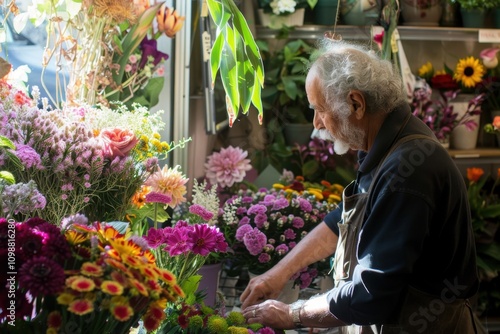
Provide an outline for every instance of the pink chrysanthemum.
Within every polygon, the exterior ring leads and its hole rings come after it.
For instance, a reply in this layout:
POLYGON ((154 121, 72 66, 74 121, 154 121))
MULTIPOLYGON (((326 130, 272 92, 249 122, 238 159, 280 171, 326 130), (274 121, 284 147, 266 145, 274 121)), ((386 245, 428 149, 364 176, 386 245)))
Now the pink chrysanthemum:
POLYGON ((245 172, 252 168, 249 159, 246 159, 248 152, 238 147, 237 148, 230 146, 226 148, 222 148, 219 152, 214 153, 208 157, 208 161, 205 163, 206 175, 207 179, 213 184, 218 184, 222 187, 231 187, 236 182, 242 182, 247 173, 245 172))
POLYGON ((145 202, 148 203, 155 203, 168 204, 172 201, 172 197, 169 195, 156 192, 149 192, 145 197, 145 202))
POLYGON ((260 253, 266 244, 267 243, 267 239, 266 235, 256 228, 252 230, 245 234, 243 238, 243 242, 247 249, 251 255, 256 255, 260 253))
POLYGON ((172 199, 168 206, 174 207, 183 202, 186 201, 185 195, 187 191, 185 185, 188 181, 179 170, 180 166, 177 166, 172 169, 165 166, 163 168, 150 176, 144 184, 151 187, 151 191, 171 196, 172 199))

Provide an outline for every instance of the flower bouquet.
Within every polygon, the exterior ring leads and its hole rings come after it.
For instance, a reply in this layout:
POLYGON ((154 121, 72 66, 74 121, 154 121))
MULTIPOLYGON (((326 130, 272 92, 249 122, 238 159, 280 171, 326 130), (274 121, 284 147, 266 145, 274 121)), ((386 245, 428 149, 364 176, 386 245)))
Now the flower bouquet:
POLYGON ((4 329, 14 325, 28 333, 44 332, 54 333, 78 330, 90 333, 127 333, 141 319, 148 330, 156 330, 165 317, 164 310, 168 302, 175 301, 184 295, 173 274, 155 265, 155 258, 142 238, 132 235, 122 226, 96 222, 88 225, 88 220, 83 214, 66 218, 60 228, 39 218, 33 218, 21 223, 0 218, 1 242, 0 246, 2 262, 9 272, 2 271, 2 281, 10 283, 2 286, 1 301, 3 311, 0 316, 1 325, 4 329))
POLYGON ((485 98, 485 94, 480 94, 474 97, 469 101, 466 112, 460 116, 454 109, 452 102, 460 92, 460 90, 440 90, 440 99, 432 99, 432 90, 426 82, 422 80, 418 80, 414 90, 412 103, 411 103, 413 115, 421 119, 434 133, 437 139, 443 143, 448 143, 452 131, 458 126, 463 125, 469 130, 475 129, 478 125, 472 118, 472 116, 481 114, 481 105, 485 98))
MULTIPOLYGON (((336 205, 323 201, 318 201, 314 194, 307 191, 300 193, 291 191, 272 189, 260 189, 259 191, 241 190, 223 204, 222 213, 219 217, 220 228, 225 234, 229 244, 234 252, 239 265, 248 267, 249 272, 256 274, 261 274, 276 264, 312 229, 319 224, 327 213, 334 209, 336 205)), ((290 278, 303 288, 309 286, 317 273, 317 269, 312 266, 300 271, 290 278)))

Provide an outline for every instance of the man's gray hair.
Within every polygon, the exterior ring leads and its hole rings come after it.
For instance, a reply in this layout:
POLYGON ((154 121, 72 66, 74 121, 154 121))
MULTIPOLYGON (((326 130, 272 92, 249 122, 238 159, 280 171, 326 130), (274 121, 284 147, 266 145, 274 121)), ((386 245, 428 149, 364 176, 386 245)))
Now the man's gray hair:
POLYGON ((309 67, 320 81, 320 86, 326 102, 337 110, 347 112, 349 111, 346 98, 350 90, 359 90, 364 94, 367 113, 389 112, 399 105, 407 102, 406 95, 398 69, 389 61, 381 59, 375 52, 363 45, 344 41, 335 41, 328 38, 324 38, 318 42, 318 48, 312 55, 309 67))

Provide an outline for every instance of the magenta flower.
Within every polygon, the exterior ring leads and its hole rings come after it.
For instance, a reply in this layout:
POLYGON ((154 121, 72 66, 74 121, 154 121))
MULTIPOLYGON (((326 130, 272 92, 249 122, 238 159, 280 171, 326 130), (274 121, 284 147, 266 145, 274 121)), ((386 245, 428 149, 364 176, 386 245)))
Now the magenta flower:
POLYGON ((283 234, 284 234, 285 238, 285 239, 294 240, 296 238, 296 234, 292 229, 289 229, 285 230, 283 234))
POLYGON ((148 245, 152 248, 156 248, 161 245, 164 241, 164 237, 165 235, 163 230, 156 229, 154 228, 150 228, 147 233, 147 234, 148 235, 143 238, 148 242, 148 245))
POLYGON ((189 235, 189 230, 191 229, 185 228, 173 228, 169 234, 165 234, 165 241, 166 245, 164 251, 168 252, 171 256, 175 256, 183 254, 188 254, 191 250, 193 246, 191 239, 189 235))
POLYGON ((243 241, 245 235, 251 231, 253 230, 252 226, 248 224, 243 224, 245 225, 241 225, 236 231, 235 238, 239 241, 243 241))
POLYGON ((26 168, 31 168, 33 167, 40 170, 44 169, 44 166, 42 165, 40 155, 30 146, 22 144, 16 144, 16 151, 15 153, 22 163, 26 168))
POLYGON ((201 205, 197 204, 192 204, 189 208, 189 212, 195 214, 199 216, 205 221, 209 221, 213 218, 214 214, 201 205))
POLYGON ((258 258, 258 261, 261 263, 267 263, 271 260, 271 256, 267 253, 261 253, 258 258))
POLYGON ((145 195, 145 202, 148 203, 155 203, 168 204, 172 201, 172 197, 170 195, 152 191, 145 195))
POLYGON ((294 217, 292 221, 292 226, 295 228, 299 229, 303 227, 304 225, 304 220, 300 217, 294 217))
POLYGON ((213 184, 217 184, 223 187, 230 187, 238 182, 242 182, 246 174, 246 172, 252 168, 249 159, 246 159, 248 152, 238 147, 236 148, 229 146, 229 147, 220 149, 220 152, 216 152, 209 156, 208 160, 205 164, 206 174, 207 179, 213 184))
POLYGON ((260 253, 266 244, 267 243, 267 239, 266 235, 256 228, 254 228, 254 229, 245 234, 243 238, 243 242, 247 249, 251 255, 256 255, 260 253))
POLYGON ((267 215, 262 213, 260 213, 256 215, 254 220, 257 228, 262 229, 267 221, 267 215))
POLYGON ((278 211, 286 208, 290 205, 289 201, 285 198, 278 198, 273 204, 272 210, 274 210, 278 211))
POLYGON ((259 214, 264 214, 267 210, 266 206, 261 204, 257 204, 250 207, 247 212, 248 215, 259 214))
POLYGON ((299 198, 298 200, 299 200, 300 209, 305 212, 310 212, 312 211, 312 207, 311 203, 307 200, 303 198, 299 198))
POLYGON ((199 254, 203 256, 206 256, 213 251, 217 250, 217 229, 213 228, 206 224, 196 224, 193 231, 191 231, 190 235, 192 239, 193 243, 192 252, 195 254, 199 254))

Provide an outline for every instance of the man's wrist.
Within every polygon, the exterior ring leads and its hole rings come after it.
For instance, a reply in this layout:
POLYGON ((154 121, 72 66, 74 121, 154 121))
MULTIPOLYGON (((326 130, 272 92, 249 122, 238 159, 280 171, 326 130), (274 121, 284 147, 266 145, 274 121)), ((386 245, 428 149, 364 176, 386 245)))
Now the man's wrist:
POLYGON ((297 300, 297 301, 291 304, 290 305, 291 316, 294 324, 295 328, 301 328, 303 327, 301 319, 301 311, 303 306, 306 301, 307 300, 297 300))

